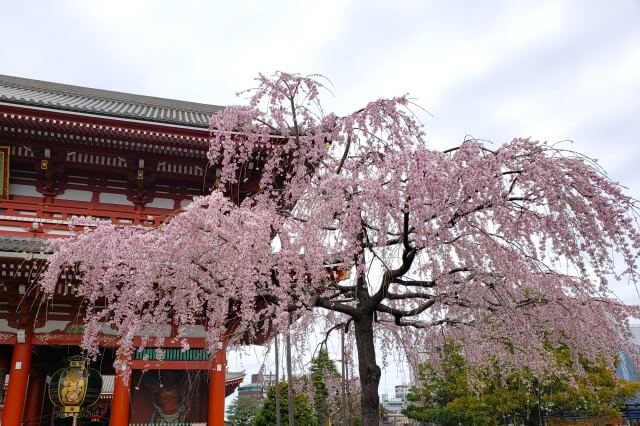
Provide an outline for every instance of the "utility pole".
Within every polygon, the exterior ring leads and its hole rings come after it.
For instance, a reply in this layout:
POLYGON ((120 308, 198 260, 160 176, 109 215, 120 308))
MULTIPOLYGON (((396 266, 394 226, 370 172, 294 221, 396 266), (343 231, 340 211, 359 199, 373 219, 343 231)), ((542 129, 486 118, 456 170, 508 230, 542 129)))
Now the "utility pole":
POLYGON ((279 379, 279 347, 278 343, 279 339, 279 334, 276 334, 275 339, 275 401, 276 421, 276 425, 281 426, 280 410, 279 379))
POLYGON ((288 391, 288 421, 290 426, 294 426, 294 412, 293 391, 292 387, 293 387, 292 373, 291 350, 290 336, 289 332, 286 335, 287 369, 288 391))

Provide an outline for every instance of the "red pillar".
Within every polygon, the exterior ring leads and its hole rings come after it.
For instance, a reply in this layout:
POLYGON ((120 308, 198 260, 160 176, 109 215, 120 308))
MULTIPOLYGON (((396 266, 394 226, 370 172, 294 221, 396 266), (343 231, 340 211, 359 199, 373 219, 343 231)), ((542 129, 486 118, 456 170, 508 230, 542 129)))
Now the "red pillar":
MULTIPOLYGON (((5 375, 9 373, 8 372, 9 360, 2 356, 0 356, 0 394, 1 398, 0 399, 4 400, 3 393, 7 391, 3 388, 4 386, 5 375)), ((4 409, 0 408, 0 419, 2 419, 3 410, 4 409)))
POLYGON ((45 379, 40 375, 35 376, 31 375, 29 379, 28 390, 24 412, 24 424, 28 426, 40 425, 41 412, 43 403, 43 399, 45 387, 45 379))
POLYGON ((129 422, 130 399, 129 386, 131 382, 131 376, 128 381, 129 385, 125 385, 123 378, 120 374, 116 373, 115 377, 113 399, 112 397, 110 416, 109 426, 128 426, 129 422))
POLYGON ((224 426, 225 400, 226 365, 226 345, 221 342, 220 347, 213 361, 212 368, 210 372, 209 400, 208 407, 208 426, 224 426))
POLYGON ((11 363, 9 384, 6 395, 5 406, 2 419, 2 426, 19 426, 21 423, 24 406, 32 355, 32 345, 30 337, 28 335, 26 343, 18 343, 14 345, 11 363))

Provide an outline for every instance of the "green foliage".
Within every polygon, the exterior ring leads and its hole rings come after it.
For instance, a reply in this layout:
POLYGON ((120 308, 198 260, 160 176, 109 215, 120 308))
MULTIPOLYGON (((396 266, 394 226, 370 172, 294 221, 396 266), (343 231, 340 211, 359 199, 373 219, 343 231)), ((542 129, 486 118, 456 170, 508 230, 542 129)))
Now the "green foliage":
POLYGON ((528 424, 538 424, 540 416, 546 413, 575 412, 597 416, 617 415, 618 408, 627 399, 640 391, 640 384, 618 379, 613 371, 602 362, 593 364, 580 360, 586 374, 573 373, 559 373, 570 368, 571 354, 565 347, 552 349, 558 364, 558 373, 551 374, 539 380, 531 375, 526 369, 505 376, 487 371, 470 371, 458 347, 453 342, 444 349, 441 372, 437 372, 430 363, 422 365, 419 373, 421 385, 413 389, 409 396, 410 404, 405 411, 406 416, 417 420, 435 422, 444 426, 461 424, 490 425, 504 424, 507 419, 528 424), (469 385, 470 379, 475 381, 473 390, 469 385))
MULTIPOLYGON (((580 358, 580 363, 584 369, 584 374, 580 375, 575 373, 568 377, 561 375, 551 375, 542 383, 541 400, 543 406, 548 407, 549 411, 578 411, 600 416, 619 415, 618 407, 624 404, 626 400, 640 391, 640 382, 630 382, 618 378, 612 370, 601 360, 595 363, 590 363, 580 358)), ((568 369, 571 365, 571 352, 565 347, 554 349, 555 355, 558 365, 568 369)))
POLYGON ((335 365, 334 361, 330 359, 328 352, 324 347, 318 351, 317 356, 313 358, 310 369, 311 375, 311 380, 314 391, 314 399, 313 403, 315 412, 319 425, 326 425, 331 416, 330 404, 329 401, 330 397, 326 384, 330 376, 335 379, 339 379, 339 374, 335 365))
MULTIPOLYGON (((318 426, 317 420, 306 396, 301 393, 294 393, 294 418, 296 426, 318 426)), ((268 391, 267 398, 262 407, 258 412, 255 418, 255 426, 271 426, 276 424, 275 403, 275 397, 276 387, 274 386, 268 391)), ((286 382, 281 382, 278 387, 280 402, 281 425, 288 425, 288 408, 287 393, 288 387, 286 382)))
POLYGON ((231 403, 227 410, 228 424, 232 426, 252 426, 254 423, 254 419, 260 408, 260 403, 252 398, 244 396, 239 396, 231 403))

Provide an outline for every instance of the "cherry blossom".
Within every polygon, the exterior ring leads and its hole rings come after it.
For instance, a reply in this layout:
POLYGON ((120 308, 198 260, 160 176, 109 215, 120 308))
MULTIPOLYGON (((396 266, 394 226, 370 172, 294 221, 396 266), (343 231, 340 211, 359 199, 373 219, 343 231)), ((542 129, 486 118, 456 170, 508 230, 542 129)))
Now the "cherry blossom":
MULTIPOLYGON (((324 79, 280 72, 271 77, 259 75, 256 88, 247 92, 248 105, 228 107, 212 117, 209 159, 220 171, 217 186, 160 228, 124 226, 82 218, 76 225, 90 228, 72 238, 50 242, 54 251, 40 285, 51 294, 62 270, 74 271, 79 282, 77 291, 86 303, 84 348, 95 355, 100 331, 106 323, 119 335, 121 360, 133 350, 134 336, 145 336, 145 344, 162 347, 167 324, 175 327, 182 342, 189 325, 204 324, 211 351, 228 328, 230 345, 243 344, 278 330, 292 333, 304 341, 307 331, 323 321, 327 328, 338 323, 348 326, 355 335, 364 424, 377 424, 380 371, 376 355, 405 350, 409 362, 418 362, 418 353, 437 355, 437 349, 448 337, 459 340, 468 364, 492 366, 497 358, 505 369, 526 365, 539 374, 554 366, 544 345, 563 343, 588 360, 601 357, 613 365, 616 350, 632 350, 628 329, 629 317, 638 317, 638 307, 622 303, 609 292, 609 279, 638 280, 637 204, 589 158, 561 147, 520 138, 491 148, 472 138, 447 151, 432 150, 426 142, 423 128, 412 112, 413 101, 407 96, 375 100, 345 117, 325 113, 320 104, 324 79), (256 193, 242 198, 238 187, 247 179, 249 161, 255 162, 261 173, 256 193)), ((117 367, 127 369, 125 360, 117 367)))

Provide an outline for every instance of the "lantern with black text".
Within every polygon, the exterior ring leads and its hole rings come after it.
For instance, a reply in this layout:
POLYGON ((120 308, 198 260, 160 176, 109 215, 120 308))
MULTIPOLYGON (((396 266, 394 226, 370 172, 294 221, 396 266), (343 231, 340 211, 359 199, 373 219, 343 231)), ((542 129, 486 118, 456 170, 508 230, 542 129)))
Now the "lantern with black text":
POLYGON ((61 417, 76 416, 80 413, 81 408, 90 406, 98 400, 101 391, 102 383, 102 378, 100 374, 97 370, 88 368, 86 358, 79 356, 69 357, 69 367, 57 371, 52 377, 49 389, 49 395, 53 404, 61 408, 61 417))

